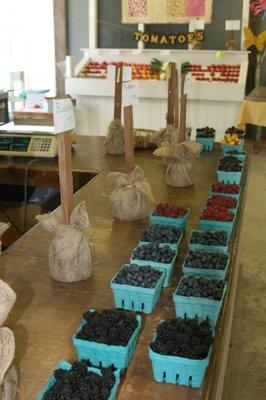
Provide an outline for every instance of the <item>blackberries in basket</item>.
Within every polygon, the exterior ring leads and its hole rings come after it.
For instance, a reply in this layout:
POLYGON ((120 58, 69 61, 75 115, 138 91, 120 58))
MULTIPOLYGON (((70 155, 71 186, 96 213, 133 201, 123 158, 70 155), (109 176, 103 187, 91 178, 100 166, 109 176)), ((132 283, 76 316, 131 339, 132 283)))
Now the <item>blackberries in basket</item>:
POLYGON ((170 243, 170 244, 178 242, 182 234, 182 230, 179 229, 174 227, 170 226, 155 224, 156 225, 151 225, 150 227, 143 231, 142 235, 140 240, 144 242, 151 242, 166 243, 170 243))
POLYGON ((162 271, 154 269, 149 266, 140 266, 132 264, 123 266, 121 270, 117 274, 113 282, 118 284, 122 284, 142 287, 147 288, 154 288, 156 285, 162 274, 162 271))
POLYGON ((223 193, 234 194, 238 194, 240 191, 240 186, 237 184, 230 184, 220 183, 216 183, 211 186, 212 193, 213 192, 223 193))
POLYGON ((222 158, 219 160, 218 170, 228 172, 241 172, 242 170, 242 162, 235 157, 233 156, 226 156, 222 158))
POLYGON ((160 247, 159 244, 154 243, 156 244, 150 243, 152 244, 142 245, 136 248, 133 252, 132 258, 133 260, 135 259, 158 262, 161 263, 166 263, 168 264, 172 262, 175 255, 175 251, 173 250, 167 245, 160 247))
POLYGON ((200 250, 199 249, 195 250, 190 250, 185 263, 186 267, 193 268, 205 269, 209 269, 224 270, 226 267, 228 260, 228 255, 224 253, 214 252, 208 252, 204 250, 200 250))
POLYGON ((190 241, 191 244, 195 244, 215 246, 226 246, 227 244, 227 232, 225 231, 193 231, 191 236, 190 241))
POLYGON ((55 370, 54 375, 56 381, 50 389, 46 393, 43 400, 106 400, 108 399, 113 386, 115 382, 115 376, 111 367, 101 369, 99 374, 87 370, 87 362, 80 362, 76 361, 72 365, 70 370, 60 369, 55 370))
POLYGON ((86 322, 76 336, 79 339, 101 343, 109 345, 126 346, 135 329, 138 325, 137 319, 134 313, 122 310, 104 310, 100 311, 87 311, 82 315, 86 322))
POLYGON ((203 359, 207 357, 210 347, 213 342, 212 332, 209 323, 205 321, 199 323, 196 318, 192 319, 186 318, 187 319, 177 318, 163 321, 157 329, 157 334, 155 340, 150 345, 151 350, 162 355, 174 356, 193 359, 203 359))
POLYGON ((215 136, 215 129, 207 126, 202 128, 197 128, 196 131, 196 137, 199 138, 214 138, 215 136))
POLYGON ((245 133, 244 130, 236 128, 235 126, 231 126, 233 127, 229 127, 226 131, 226 133, 233 134, 237 134, 239 138, 240 138, 244 137, 245 133))
POLYGON ((221 300, 223 293, 223 289, 225 284, 225 280, 219 280, 207 278, 195 277, 190 277, 184 276, 180 281, 176 291, 176 295, 184 296, 189 297, 199 297, 208 298, 214 300, 221 300))

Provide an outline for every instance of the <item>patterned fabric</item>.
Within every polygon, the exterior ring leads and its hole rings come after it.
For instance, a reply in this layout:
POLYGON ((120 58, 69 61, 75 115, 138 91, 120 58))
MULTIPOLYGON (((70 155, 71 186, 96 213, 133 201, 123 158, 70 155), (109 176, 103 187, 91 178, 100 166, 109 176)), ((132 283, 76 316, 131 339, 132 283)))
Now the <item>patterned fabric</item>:
POLYGON ((212 10, 212 4, 213 0, 122 0, 122 22, 135 24, 136 23, 156 24, 157 23, 189 23, 192 18, 202 18, 207 23, 211 22, 212 10))

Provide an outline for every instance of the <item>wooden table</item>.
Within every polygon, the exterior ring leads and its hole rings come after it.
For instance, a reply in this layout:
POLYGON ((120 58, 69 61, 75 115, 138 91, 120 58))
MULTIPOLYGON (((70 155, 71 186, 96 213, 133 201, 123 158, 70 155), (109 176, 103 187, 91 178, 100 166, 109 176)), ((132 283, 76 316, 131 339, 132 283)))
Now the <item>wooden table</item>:
MULTIPOLYGON (((101 151, 103 143, 103 138, 80 138, 83 145, 87 142, 86 160, 80 157, 80 165, 74 160, 75 169, 89 171, 104 170, 75 195, 75 203, 85 200, 92 227, 88 234, 93 249, 94 259, 94 271, 92 277, 84 282, 69 284, 60 283, 50 279, 47 252, 52 236, 38 225, 35 227, 1 255, 0 277, 11 285, 17 294, 17 301, 8 321, 8 326, 14 330, 16 339, 16 356, 15 361, 20 373, 20 400, 35 400, 42 387, 60 359, 70 360, 76 358, 71 338, 79 325, 84 311, 89 308, 109 308, 114 306, 112 294, 109 285, 110 280, 123 263, 127 262, 133 249, 136 245, 143 229, 149 225, 148 220, 133 222, 119 222, 113 220, 106 195, 110 194, 111 189, 106 182, 106 173, 111 170, 122 170, 124 164, 123 157, 103 156, 101 151)), ((235 292, 239 263, 239 245, 242 213, 245 196, 245 189, 242 196, 237 228, 231 248, 232 260, 229 270, 228 290, 217 329, 213 352, 203 387, 197 390, 170 384, 160 384, 153 381, 151 365, 148 356, 148 347, 160 320, 174 317, 174 306, 172 300, 172 294, 178 282, 181 272, 181 265, 187 250, 186 242, 191 229, 196 227, 202 209, 206 202, 211 183, 216 182, 216 170, 219 153, 217 148, 212 153, 204 152, 196 162, 195 173, 195 186, 188 188, 173 188, 166 186, 164 179, 165 168, 160 159, 154 158, 149 150, 135 151, 136 164, 141 166, 150 182, 156 201, 168 201, 192 208, 187 230, 176 265, 171 287, 164 289, 154 312, 150 315, 142 315, 142 330, 134 357, 121 383, 118 396, 118 400, 162 400, 219 400, 221 397, 229 343, 235 292)), ((245 170, 243 185, 247 174, 245 170)))

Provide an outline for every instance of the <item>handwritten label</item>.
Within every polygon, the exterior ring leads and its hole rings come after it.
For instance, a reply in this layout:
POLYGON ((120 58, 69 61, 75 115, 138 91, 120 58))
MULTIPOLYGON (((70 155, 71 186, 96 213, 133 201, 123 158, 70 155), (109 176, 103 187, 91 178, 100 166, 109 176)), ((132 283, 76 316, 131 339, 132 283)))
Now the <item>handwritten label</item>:
POLYGON ((138 82, 136 81, 129 81, 131 82, 127 82, 123 83, 122 88, 122 106, 125 107, 137 104, 138 102, 138 82))
POLYGON ((53 100, 53 107, 54 123, 55 133, 59 133, 69 131, 74 129, 75 127, 75 122, 73 106, 72 102, 70 98, 65 98, 67 99, 57 99, 53 100))
POLYGON ((227 31, 240 30, 240 20, 226 20, 225 23, 225 30, 227 31))
POLYGON ((132 75, 132 67, 128 66, 124 67, 123 66, 122 81, 124 82, 131 81, 132 75))
POLYGON ((196 30, 204 30, 205 24, 204 20, 203 20, 194 19, 190 21, 189 26, 189 32, 194 32, 196 30))
POLYGON ((114 65, 108 65, 107 70, 107 78, 112 80, 113 81, 115 80, 116 72, 116 66, 114 65))
POLYGON ((189 94, 189 93, 191 90, 192 76, 188 74, 187 74, 185 78, 184 87, 184 94, 189 94))

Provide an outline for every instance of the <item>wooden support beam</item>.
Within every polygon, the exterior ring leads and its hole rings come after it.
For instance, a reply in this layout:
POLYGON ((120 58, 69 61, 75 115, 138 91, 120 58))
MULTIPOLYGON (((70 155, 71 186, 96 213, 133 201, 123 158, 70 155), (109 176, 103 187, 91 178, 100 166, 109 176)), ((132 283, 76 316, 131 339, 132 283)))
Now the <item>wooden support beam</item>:
POLYGON ((186 74, 182 73, 181 76, 181 96, 180 115, 180 142, 184 142, 186 139, 186 126, 187 100, 187 96, 188 95, 184 94, 184 89, 186 74))
POLYGON ((114 108, 114 119, 117 119, 121 120, 121 112, 122 92, 122 81, 123 67, 117 66, 116 65, 115 82, 115 89, 114 108))
POLYGON ((70 218, 73 208, 73 185, 72 162, 71 145, 70 132, 63 132, 58 134, 58 150, 59 168, 60 190, 61 203, 63 219, 63 224, 70 224, 70 218))
POLYGON ((174 79, 175 97, 175 104, 174 111, 175 123, 174 125, 177 129, 179 126, 179 96, 178 89, 179 91, 178 84, 178 71, 175 67, 174 74, 174 79))
POLYGON ((126 173, 130 173, 134 168, 134 148, 133 127, 133 110, 132 106, 126 106, 128 107, 124 107, 124 126, 125 148, 125 153, 126 169, 126 173))
POLYGON ((175 81, 174 76, 176 68, 176 63, 170 61, 169 65, 169 69, 168 88, 168 100, 167 119, 167 124, 175 125, 175 94, 176 93, 175 86, 175 81))

